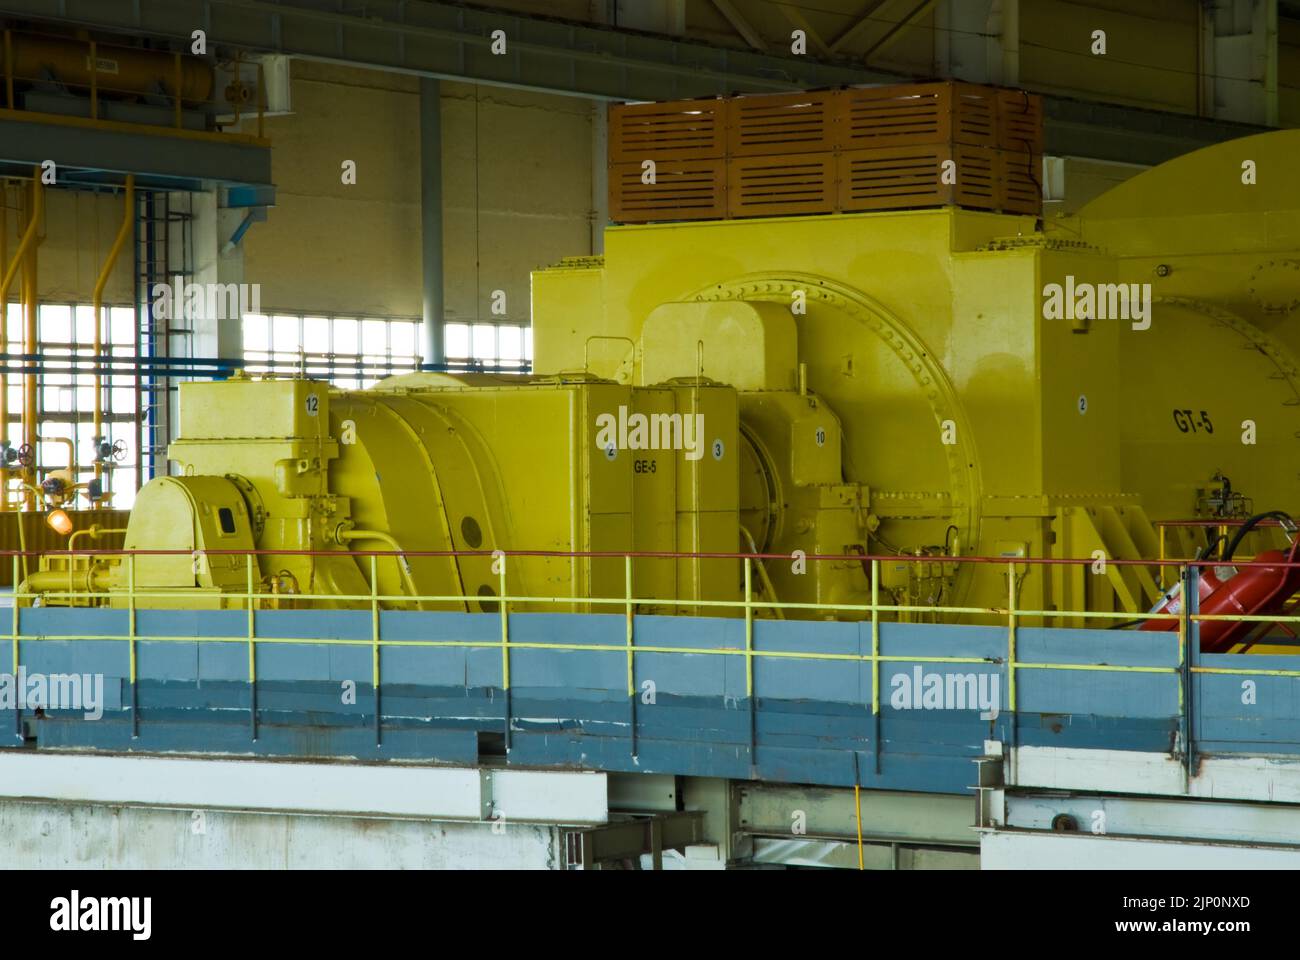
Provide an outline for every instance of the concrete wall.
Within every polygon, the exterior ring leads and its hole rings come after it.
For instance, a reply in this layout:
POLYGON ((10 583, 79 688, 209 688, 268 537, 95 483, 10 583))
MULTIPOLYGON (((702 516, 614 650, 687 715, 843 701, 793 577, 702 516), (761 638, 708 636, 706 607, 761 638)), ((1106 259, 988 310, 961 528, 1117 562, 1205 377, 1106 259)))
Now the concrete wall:
MULTIPOLYGON (((266 223, 255 225, 245 240, 245 280, 262 284, 263 309, 410 316, 421 314, 418 81, 402 75, 294 61, 291 115, 267 120, 279 201, 266 223), (341 183, 341 164, 348 159, 357 164, 356 185, 341 183)), ((527 321, 529 270, 590 249, 592 107, 584 100, 454 83, 442 84, 446 295, 448 320, 488 318, 492 290, 506 290, 507 320, 527 321)))
POLYGON ((558 830, 548 825, 509 824, 494 831, 494 824, 231 811, 171 809, 69 802, 0 800, 0 830, 7 839, 0 856, 0 869, 562 869, 558 830))

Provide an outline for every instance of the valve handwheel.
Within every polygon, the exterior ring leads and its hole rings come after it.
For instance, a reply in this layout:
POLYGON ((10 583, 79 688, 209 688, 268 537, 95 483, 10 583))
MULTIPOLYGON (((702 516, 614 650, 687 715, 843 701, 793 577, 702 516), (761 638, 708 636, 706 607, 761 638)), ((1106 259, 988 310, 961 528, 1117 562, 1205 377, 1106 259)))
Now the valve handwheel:
POLYGON ((17 460, 20 465, 25 468, 30 467, 34 464, 35 459, 34 450, 32 445, 24 443, 17 450, 17 460))

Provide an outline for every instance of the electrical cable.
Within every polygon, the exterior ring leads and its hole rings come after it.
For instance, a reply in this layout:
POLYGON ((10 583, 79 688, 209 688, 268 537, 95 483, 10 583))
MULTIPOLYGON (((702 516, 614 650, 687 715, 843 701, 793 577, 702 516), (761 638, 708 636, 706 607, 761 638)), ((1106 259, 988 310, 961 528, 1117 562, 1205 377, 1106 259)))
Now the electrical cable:
POLYGON ((1262 521, 1268 519, 1275 519, 1290 524, 1292 519, 1289 514, 1282 511, 1269 511, 1264 513, 1256 514, 1246 520, 1237 530, 1225 549, 1222 558, 1223 563, 1230 562, 1235 551, 1247 534, 1262 521))

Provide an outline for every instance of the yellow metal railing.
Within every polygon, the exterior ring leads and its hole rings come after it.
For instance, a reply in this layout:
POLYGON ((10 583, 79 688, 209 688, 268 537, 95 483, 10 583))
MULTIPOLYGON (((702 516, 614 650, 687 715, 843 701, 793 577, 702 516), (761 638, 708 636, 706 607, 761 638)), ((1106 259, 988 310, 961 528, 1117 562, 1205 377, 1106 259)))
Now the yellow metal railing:
MULTIPOLYGON (((371 640, 318 640, 323 643, 422 646, 455 645, 549 648, 571 650, 633 650, 635 609, 642 606, 698 607, 741 610, 745 623, 745 646, 741 648, 634 647, 639 651, 745 656, 750 663, 746 687, 752 691, 752 659, 758 657, 807 659, 968 663, 989 661, 979 658, 892 656, 880 654, 880 614, 976 615, 1006 617, 1008 632, 1008 663, 1015 669, 1030 668, 1162 671, 1171 668, 1017 662, 1015 645, 1021 619, 1066 620, 1073 618, 1133 621, 1133 613, 1118 611, 1038 610, 1016 607, 1015 567, 1034 561, 1020 558, 1008 562, 1008 603, 1006 607, 887 604, 879 602, 879 558, 868 558, 871 588, 869 604, 753 600, 752 556, 737 555, 743 562, 746 599, 730 600, 643 598, 634 595, 632 577, 633 554, 620 555, 625 564, 625 591, 622 597, 511 595, 507 588, 508 555, 503 554, 497 567, 499 592, 492 600, 500 609, 491 615, 502 617, 501 641, 389 641, 378 636, 380 604, 463 604, 484 599, 467 594, 423 595, 378 593, 377 559, 396 555, 390 551, 358 552, 354 555, 369 557, 371 590, 364 594, 271 594, 257 590, 255 553, 243 554, 246 572, 244 592, 222 592, 222 599, 235 601, 248 612, 248 633, 239 637, 149 636, 144 639, 227 642, 308 642, 256 636, 254 614, 260 602, 280 600, 366 603, 374 622, 371 640), (871 626, 871 654, 814 654, 806 651, 761 651, 753 648, 754 611, 779 609, 824 613, 866 614, 871 626), (508 606, 516 604, 622 606, 627 623, 627 642, 621 646, 509 641, 508 606)), ((127 589, 94 591, 42 591, 41 596, 51 600, 126 600, 133 637, 136 610, 144 599, 176 601, 179 592, 136 588, 135 557, 155 551, 93 551, 97 555, 120 554, 125 558, 127 589)), ((1188 618, 1194 622, 1226 621, 1264 623, 1300 623, 1300 615, 1220 615, 1194 614, 1188 618)), ((1182 621, 1180 614, 1146 613, 1141 619, 1182 621)), ((1300 671, 1249 670, 1256 675, 1300 676, 1300 671)), ((42 639, 123 639, 120 635, 62 637, 46 636, 42 639)), ((879 709, 879 687, 873 689, 873 712, 879 709)), ((28 594, 17 594, 15 606, 15 630, 18 608, 28 594)), ((16 569, 22 552, 12 551, 12 561, 16 569)), ((503 679, 508 683, 508 661, 503 659, 503 679)), ((889 562, 912 561, 907 557, 888 557, 889 562)))
MULTIPOLYGON (((1132 621, 1132 613, 1109 611, 1036 610, 1017 608, 1014 581, 1015 567, 1027 562, 1023 557, 1007 562, 1009 587, 1007 607, 884 604, 879 599, 879 558, 870 558, 871 601, 864 604, 755 600, 752 596, 752 557, 742 557, 747 598, 739 600, 671 600, 636 597, 632 587, 632 555, 624 555, 625 589, 623 597, 594 597, 510 595, 507 580, 508 556, 502 555, 498 566, 499 594, 492 598, 499 610, 484 615, 501 618, 500 640, 387 640, 380 635, 381 604, 462 604, 483 599, 465 594, 428 595, 382 594, 378 591, 377 560, 390 552, 369 553, 371 591, 365 594, 289 594, 294 601, 356 602, 368 604, 373 624, 369 640, 320 638, 309 641, 257 636, 255 616, 259 601, 270 601, 271 595, 257 590, 255 555, 245 554, 245 591, 222 593, 223 599, 236 601, 248 614, 246 634, 238 636, 149 635, 137 638, 136 613, 143 599, 177 600, 177 592, 136 588, 135 553, 125 555, 127 590, 42 592, 48 600, 126 600, 134 679, 134 641, 240 642, 249 645, 249 682, 256 681, 255 646, 260 643, 315 643, 370 646, 373 650, 373 681, 379 681, 379 649, 385 646, 497 646, 502 652, 502 687, 510 687, 510 649, 528 648, 625 652, 628 658, 628 693, 635 694, 633 654, 642 652, 746 657, 746 690, 752 694, 754 658, 863 662, 1004 663, 1008 669, 1008 701, 1013 711, 1016 703, 1015 670, 1040 669, 1159 673, 1176 671, 1177 667, 1163 667, 1021 661, 1016 657, 1020 620, 1085 618, 1132 621), (917 613, 1004 616, 1007 624, 1007 654, 1005 662, 976 657, 892 655, 880 653, 881 614, 917 613), (871 651, 861 655, 754 649, 754 611, 775 609, 866 615, 871 625, 871 651), (579 644, 545 641, 510 640, 509 606, 518 603, 563 605, 622 606, 626 622, 624 644, 579 644), (744 620, 744 646, 740 648, 649 646, 635 644, 635 610, 642 605, 666 605, 741 610, 744 620)), ((1266 615, 1225 615, 1148 613, 1142 619, 1178 621, 1179 664, 1186 653, 1185 620, 1300 624, 1300 616, 1266 615)), ((26 637, 18 634, 18 610, 25 595, 17 595, 10 640, 123 640, 119 634, 26 637)), ((1300 672, 1259 668, 1196 668, 1200 672, 1300 677, 1300 672)), ((879 674, 874 676, 872 690, 872 712, 880 712, 879 674)))
MULTIPOLYGON (((366 595, 292 594, 293 599, 367 603, 372 627, 368 639, 267 637, 256 634, 258 602, 272 599, 257 589, 257 556, 244 553, 245 591, 221 594, 247 611, 247 631, 240 636, 139 635, 137 614, 143 599, 177 599, 177 592, 136 589, 136 553, 125 553, 128 634, 21 634, 19 605, 25 595, 15 594, 9 637, 15 676, 19 667, 21 643, 65 640, 126 641, 129 651, 133 733, 136 729, 137 642, 246 643, 252 736, 257 737, 257 646, 269 644, 314 644, 370 647, 377 738, 380 733, 381 650, 385 647, 468 648, 496 647, 500 650, 502 689, 506 697, 506 739, 509 744, 511 651, 522 649, 624 653, 626 659, 627 693, 636 711, 635 656, 641 653, 745 657, 746 693, 753 711, 755 659, 840 662, 871 665, 871 710, 876 729, 872 741, 877 773, 880 759, 879 738, 882 666, 891 662, 965 665, 981 664, 1002 666, 1007 679, 1007 709, 1014 719, 1018 704, 1017 672, 1026 669, 1139 674, 1167 674, 1178 678, 1178 704, 1183 729, 1189 732, 1188 689, 1192 674, 1204 674, 1300 678, 1300 670, 1273 669, 1261 666, 1209 667, 1189 664, 1189 638, 1194 624, 1218 620, 1300 624, 1300 616, 1264 615, 1223 615, 1148 613, 1143 619, 1176 621, 1177 662, 1171 666, 1043 662, 1019 660, 1017 642, 1023 619, 1066 620, 1073 618, 1132 620, 1131 612, 1018 609, 1016 598, 1016 566, 1035 562, 1022 557, 1005 563, 1009 574, 1007 607, 897 605, 879 603, 880 558, 869 558, 870 600, 869 604, 784 602, 752 599, 752 566, 757 556, 742 555, 745 599, 672 601, 634 596, 633 554, 624 555, 624 595, 620 597, 541 597, 508 593, 509 554, 494 554, 499 590, 496 611, 479 615, 500 618, 499 640, 448 639, 396 640, 382 637, 380 612, 383 604, 458 604, 483 599, 466 595, 386 595, 378 590, 378 558, 396 555, 383 551, 357 555, 369 557, 370 591, 366 595), (1005 616, 1007 625, 1006 658, 881 653, 880 626, 882 615, 916 612, 1005 616), (755 611, 774 608, 868 615, 871 627, 870 652, 861 654, 755 649, 754 640, 755 611), (741 647, 666 646, 636 643, 636 607, 667 604, 741 610, 745 637, 741 647), (510 605, 518 603, 622 607, 625 620, 623 643, 572 643, 560 641, 522 641, 510 638, 510 605)), ((93 592, 42 592, 47 599, 124 599, 122 590, 93 592)), ((632 750, 636 751, 635 720, 632 725, 632 750)), ((12 558, 17 579, 20 553, 12 558)), ((1016 736, 1014 720, 1010 725, 1012 739, 1016 736)), ((890 562, 910 559, 889 557, 890 562)))
MULTIPOLYGON (((990 662, 982 658, 897 656, 880 654, 880 614, 984 615, 1007 618, 1007 662, 1015 668, 1122 670, 1160 672, 1173 668, 1120 666, 1104 664, 1052 664, 1016 661, 1016 640, 1022 619, 1067 620, 1074 618, 1133 621, 1133 613, 1119 611, 1042 610, 1017 608, 1014 568, 1034 561, 1021 558, 1006 562, 1009 586, 1007 607, 887 604, 879 602, 879 558, 868 558, 871 587, 869 604, 755 600, 752 593, 754 556, 738 555, 743 563, 745 599, 729 600, 644 598, 634 595, 632 567, 635 554, 620 555, 625 565, 623 597, 511 595, 508 590, 508 555, 503 553, 497 566, 499 593, 491 599, 500 609, 487 615, 502 618, 500 641, 385 641, 378 633, 381 605, 463 604, 484 599, 470 594, 419 595, 378 593, 377 559, 396 555, 390 551, 353 552, 369 559, 371 590, 364 594, 272 594, 258 590, 256 553, 243 554, 246 574, 243 592, 222 592, 222 600, 236 601, 248 614, 248 632, 240 637, 147 635, 143 639, 250 643, 313 642, 345 644, 437 646, 453 645, 548 648, 570 650, 626 650, 744 656, 749 662, 747 689, 753 690, 752 660, 757 657, 839 660, 975 663, 990 662), (757 650, 753 646, 755 611, 779 609, 824 613, 866 614, 871 626, 871 654, 823 654, 800 651, 757 650), (573 644, 509 640, 508 605, 518 604, 620 606, 624 610, 627 637, 623 645, 573 644), (635 610, 641 606, 698 607, 740 610, 746 630, 744 648, 634 647, 635 610), (328 639, 305 641, 255 636, 255 614, 259 603, 281 600, 366 603, 374 623, 370 640, 328 639)), ((97 555, 116 554, 125 557, 126 590, 76 591, 42 591, 39 595, 50 600, 125 600, 129 611, 130 637, 134 637, 135 616, 141 600, 176 600, 184 592, 136 588, 135 558, 155 551, 93 551, 97 555)), ((1187 618, 1194 622, 1223 621, 1300 624, 1300 615, 1220 615, 1194 614, 1187 618)), ((1140 616, 1145 620, 1182 621, 1181 614, 1149 613, 1140 616)), ((124 639, 116 634, 99 637, 42 635, 39 639, 124 639)), ((1300 677, 1300 671, 1250 670, 1254 673, 1300 677)), ((16 594, 14 629, 22 602, 36 594, 16 594)), ((873 689, 873 710, 879 711, 879 688, 873 689)), ((16 569, 22 552, 11 551, 12 561, 16 569)), ((889 562, 912 561, 912 557, 888 557, 889 562)), ((503 679, 508 683, 508 661, 503 659, 503 679)), ((633 674, 629 670, 629 693, 633 692, 633 674)))

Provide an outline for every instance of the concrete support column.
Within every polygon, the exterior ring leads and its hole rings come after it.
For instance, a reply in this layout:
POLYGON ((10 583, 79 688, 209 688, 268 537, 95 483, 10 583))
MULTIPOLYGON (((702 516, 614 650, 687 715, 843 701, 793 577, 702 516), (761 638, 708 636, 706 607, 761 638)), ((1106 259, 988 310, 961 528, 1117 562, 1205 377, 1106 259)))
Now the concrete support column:
MULTIPOLYGON (((216 187, 200 193, 174 193, 169 196, 171 210, 192 215, 189 230, 192 243, 187 244, 186 233, 178 220, 167 225, 168 248, 166 255, 172 274, 164 282, 196 283, 206 291, 234 285, 240 289, 246 283, 243 244, 230 244, 247 214, 247 210, 224 207, 220 188, 216 187)), ((241 360, 244 354, 242 316, 232 314, 228 300, 213 314, 206 307, 189 316, 182 315, 182 304, 174 304, 174 316, 168 325, 173 332, 166 342, 155 341, 154 349, 173 357, 190 356, 241 360)), ((166 394, 166 402, 153 410, 156 443, 164 445, 175 438, 175 425, 179 423, 179 391, 166 394)), ((168 465, 165 454, 157 453, 152 464, 144 463, 144 477, 168 474, 168 465)), ((249 302, 249 313, 260 309, 260 295, 256 304, 249 302)))
POLYGON ((1010 65, 1018 76, 1018 17, 1013 16, 1013 35, 1008 35, 1004 27, 1008 2, 1014 4, 1017 0, 941 0, 935 9, 936 34, 934 55, 937 75, 948 76, 974 83, 1000 82, 1009 53, 1014 52, 1010 65))
POLYGON ((436 79, 422 78, 420 82, 420 133, 421 153, 420 170, 421 192, 421 249, 423 288, 422 356, 425 364, 439 364, 445 361, 444 332, 443 213, 442 184, 442 148, 440 84, 436 79))
MULTIPOLYGON (((188 200, 193 218, 191 225, 193 240, 193 275, 185 279, 202 286, 245 283, 242 244, 230 246, 229 241, 241 225, 247 211, 222 207, 218 188, 190 195, 188 200)), ((237 359, 243 356, 242 316, 208 316, 205 311, 199 317, 173 321, 172 327, 181 327, 192 320, 193 353, 197 356, 237 359)), ((170 244, 168 257, 173 269, 184 269, 188 258, 182 231, 177 227, 168 230, 170 244)), ((176 355, 183 350, 184 337, 174 337, 165 347, 169 354, 176 355)), ((186 194, 172 194, 174 209, 185 210, 186 194)))

